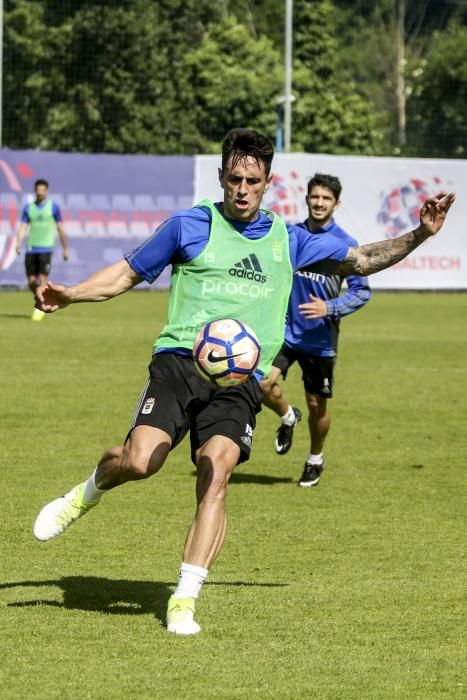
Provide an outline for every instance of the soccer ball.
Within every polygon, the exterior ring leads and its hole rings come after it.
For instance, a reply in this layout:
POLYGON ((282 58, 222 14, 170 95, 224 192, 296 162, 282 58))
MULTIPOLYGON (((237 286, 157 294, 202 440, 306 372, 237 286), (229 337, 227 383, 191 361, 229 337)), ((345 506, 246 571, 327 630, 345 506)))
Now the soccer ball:
POLYGON ((257 337, 252 329, 243 322, 232 319, 219 319, 206 324, 199 332, 194 344, 193 355, 196 367, 202 376, 221 387, 228 387, 238 385, 246 381, 257 367, 260 357, 260 345, 257 337))

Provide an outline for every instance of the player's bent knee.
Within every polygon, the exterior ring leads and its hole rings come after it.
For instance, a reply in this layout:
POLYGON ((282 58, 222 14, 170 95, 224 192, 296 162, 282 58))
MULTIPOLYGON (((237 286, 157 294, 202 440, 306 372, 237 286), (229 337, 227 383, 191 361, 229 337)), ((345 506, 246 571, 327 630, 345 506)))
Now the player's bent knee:
POLYGON ((123 464, 124 469, 126 470, 131 478, 135 480, 144 479, 149 477, 158 470, 151 463, 150 454, 141 452, 137 453, 129 451, 124 455, 123 464))
POLYGON ((143 479, 148 478, 151 474, 149 471, 149 466, 147 462, 146 463, 133 459, 125 462, 124 467, 130 477, 135 480, 143 479))
POLYGON ((110 448, 104 453, 103 460, 106 459, 110 458, 115 459, 121 459, 123 455, 124 451, 124 446, 122 445, 118 445, 110 448))
POLYGON ((319 409, 326 407, 326 400, 316 394, 308 394, 307 392, 306 396, 307 406, 309 410, 315 412, 319 409))
POLYGON ((274 383, 270 391, 270 395, 275 399, 281 399, 282 397, 282 391, 280 387, 277 383, 274 383))
POLYGON ((144 479, 149 477, 156 473, 163 465, 170 451, 171 447, 170 443, 164 442, 144 444, 140 444, 136 441, 128 441, 125 446, 122 457, 122 467, 127 473, 129 479, 144 479))
POLYGON ((240 448, 233 441, 225 439, 227 441, 215 444, 206 443, 198 452, 196 456, 196 462, 198 473, 204 471, 220 473, 231 473, 236 465, 240 454, 240 448))
POLYGON ((238 460, 238 450, 235 445, 232 450, 226 453, 217 455, 199 453, 197 461, 197 492, 203 500, 213 500, 224 499, 227 489, 229 479, 238 460))
POLYGON ((197 492, 199 500, 205 502, 219 502, 225 500, 229 478, 232 471, 226 471, 218 472, 212 469, 210 470, 206 469, 199 473, 198 474, 197 492))

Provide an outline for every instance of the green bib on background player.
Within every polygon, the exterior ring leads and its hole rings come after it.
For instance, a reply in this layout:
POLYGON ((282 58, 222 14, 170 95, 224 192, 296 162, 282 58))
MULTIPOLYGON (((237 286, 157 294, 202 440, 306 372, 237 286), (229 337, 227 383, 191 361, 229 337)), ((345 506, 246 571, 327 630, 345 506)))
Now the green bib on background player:
POLYGON ((223 318, 233 318, 247 323, 258 336, 262 352, 259 368, 267 377, 273 361, 283 342, 285 317, 293 276, 289 250, 289 236, 284 222, 275 214, 265 211, 272 219, 271 228, 265 236, 256 240, 250 240, 237 231, 221 214, 212 202, 205 200, 195 206, 209 208, 212 215, 209 241, 202 253, 190 262, 173 266, 168 313, 168 322, 154 344, 154 349, 165 348, 183 348, 191 350, 199 329, 210 321, 223 318))
POLYGON ((38 207, 35 202, 30 203, 27 210, 30 223, 28 242, 28 248, 36 247, 53 248, 55 241, 55 235, 56 223, 53 214, 53 210, 52 201, 47 201, 43 207, 38 207))

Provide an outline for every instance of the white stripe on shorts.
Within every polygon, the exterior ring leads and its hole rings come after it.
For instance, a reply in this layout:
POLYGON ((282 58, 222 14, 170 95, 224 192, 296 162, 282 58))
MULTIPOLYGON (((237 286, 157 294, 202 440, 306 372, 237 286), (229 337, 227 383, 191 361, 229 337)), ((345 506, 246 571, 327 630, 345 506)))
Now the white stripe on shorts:
POLYGON ((143 403, 144 398, 150 382, 150 378, 149 377, 140 395, 133 417, 131 427, 131 431, 135 426, 136 421, 140 410, 143 403))

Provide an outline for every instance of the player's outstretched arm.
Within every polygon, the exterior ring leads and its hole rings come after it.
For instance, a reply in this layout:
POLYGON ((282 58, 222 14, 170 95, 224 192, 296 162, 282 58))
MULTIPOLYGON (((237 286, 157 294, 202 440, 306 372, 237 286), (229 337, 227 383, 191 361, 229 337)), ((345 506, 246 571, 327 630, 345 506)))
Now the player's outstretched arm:
POLYGON ((40 286, 36 291, 36 308, 48 313, 52 313, 73 303, 105 301, 124 293, 143 280, 136 274, 126 260, 121 261, 98 271, 82 282, 74 286, 68 287, 50 282, 40 286))
POLYGON ((16 241, 16 253, 19 255, 21 251, 22 242, 26 235, 27 231, 27 226, 24 222, 20 224, 17 234, 16 241))
POLYGON ((64 261, 68 261, 69 257, 67 237, 66 236, 63 224, 61 221, 57 223, 57 229, 61 243, 63 251, 63 257, 64 261))
POLYGON ((404 258, 428 238, 436 234, 442 227, 449 210, 455 199, 455 193, 440 192, 433 197, 426 200, 420 211, 420 224, 418 228, 395 239, 381 241, 349 249, 348 255, 344 262, 336 269, 336 274, 347 275, 351 274, 366 275, 372 274, 392 266, 404 258))

